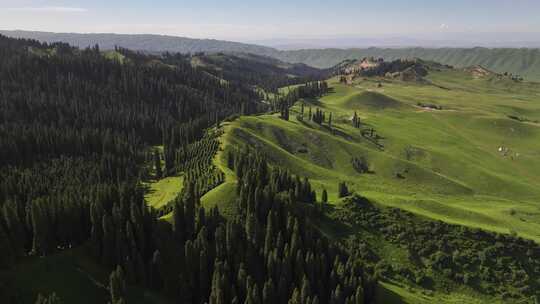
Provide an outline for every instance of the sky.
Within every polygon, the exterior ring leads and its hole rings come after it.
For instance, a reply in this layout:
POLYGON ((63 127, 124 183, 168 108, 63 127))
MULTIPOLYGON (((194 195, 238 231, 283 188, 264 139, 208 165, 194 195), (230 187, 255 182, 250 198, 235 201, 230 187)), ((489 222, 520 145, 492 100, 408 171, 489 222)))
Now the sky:
POLYGON ((129 0, 56 1, 52 0, 0 0, 0 29, 7 30, 17 29, 62 32, 97 33, 160 34, 198 38, 209 38, 242 41, 254 41, 270 39, 294 39, 305 38, 400 36, 417 37, 436 37, 448 34, 505 33, 504 37, 512 37, 507 33, 540 33, 540 0, 336 0, 228 0, 155 0, 151 1, 129 0))

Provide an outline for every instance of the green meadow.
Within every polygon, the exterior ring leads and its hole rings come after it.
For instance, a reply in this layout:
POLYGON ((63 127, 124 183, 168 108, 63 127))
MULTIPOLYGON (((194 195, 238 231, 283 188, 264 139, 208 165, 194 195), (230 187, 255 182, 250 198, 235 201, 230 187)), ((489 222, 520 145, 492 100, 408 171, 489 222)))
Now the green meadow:
MULTIPOLYGON (((289 121, 281 120, 277 114, 243 117, 227 124, 222 138, 223 150, 248 146, 266 155, 273 164, 288 168, 295 174, 308 177, 320 196, 323 189, 328 190, 330 202, 336 202, 338 181, 345 181, 349 188, 380 204, 404 209, 423 216, 443 221, 505 233, 516 233, 520 236, 540 241, 540 164, 537 160, 540 155, 540 124, 533 122, 540 119, 540 85, 490 77, 477 79, 460 69, 431 73, 425 83, 415 83, 381 79, 358 79, 351 85, 341 84, 335 79, 330 80, 331 93, 319 99, 298 101, 292 109, 289 121), (357 173, 351 164, 352 157, 364 157, 369 164, 370 174, 357 173), (308 120, 309 107, 314 111, 318 108, 326 112, 326 121, 321 126, 308 120), (350 123, 355 111, 363 123, 358 130, 350 123), (371 128, 376 136, 362 136, 362 129, 368 133, 371 128), (302 104, 304 104, 304 119, 298 119, 302 104), (332 112, 332 128, 328 126, 328 114, 332 112), (440 105, 440 111, 424 105, 440 105)), ((231 186, 235 177, 228 172, 227 182, 202 198, 204 203, 211 205, 221 200, 231 202, 231 186)), ((219 153, 216 160, 224 168, 224 153, 219 153)))

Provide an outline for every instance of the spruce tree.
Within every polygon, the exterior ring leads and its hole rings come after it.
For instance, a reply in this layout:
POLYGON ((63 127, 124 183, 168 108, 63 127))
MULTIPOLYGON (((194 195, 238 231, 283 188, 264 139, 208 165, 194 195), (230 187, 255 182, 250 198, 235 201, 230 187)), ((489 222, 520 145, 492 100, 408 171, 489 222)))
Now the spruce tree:
POLYGON ((154 152, 154 158, 155 174, 157 179, 163 178, 162 177, 163 175, 161 163, 161 158, 158 150, 156 149, 154 152))
POLYGON ((36 304, 61 304, 64 302, 55 294, 57 293, 52 293, 52 294, 48 296, 44 296, 40 293, 35 303, 36 304))
POLYGON ((124 300, 126 293, 126 285, 125 281, 124 274, 121 267, 117 265, 117 267, 111 274, 109 278, 109 289, 111 297, 111 304, 117 304, 124 300))
POLYGON ((51 229, 52 229, 48 213, 45 211, 45 207, 43 205, 47 203, 46 201, 36 201, 32 203, 31 211, 31 215, 32 227, 34 235, 33 242, 32 250, 33 254, 40 255, 46 255, 50 253, 53 249, 55 245, 51 229))
POLYGON ((8 236, 0 222, 0 252, 2 253, 0 256, 0 269, 10 268, 13 264, 15 259, 15 255, 8 236))
POLYGON ((328 124, 330 129, 332 129, 332 114, 330 111, 328 124))
POLYGON ((262 303, 265 304, 269 304, 276 303, 276 299, 274 283, 273 284, 272 277, 265 282, 263 289, 263 294, 262 303))
POLYGON ((349 191, 345 182, 340 182, 338 185, 338 196, 341 198, 345 197, 349 195, 349 191))

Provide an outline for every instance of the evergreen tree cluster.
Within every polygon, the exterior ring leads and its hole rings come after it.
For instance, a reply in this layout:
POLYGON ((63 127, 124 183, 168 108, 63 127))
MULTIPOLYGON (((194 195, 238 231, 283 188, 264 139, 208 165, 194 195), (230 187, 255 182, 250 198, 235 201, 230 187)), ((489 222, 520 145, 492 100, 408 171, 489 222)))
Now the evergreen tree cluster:
POLYGON ((52 293, 52 294, 48 296, 44 296, 41 294, 40 293, 35 303, 38 304, 61 304, 64 302, 54 293, 52 293))
MULTIPOLYGON (((139 204, 116 202, 109 210, 93 204, 92 246, 101 262, 115 269, 110 278, 111 303, 124 303, 126 285, 135 284, 145 286, 183 303, 368 303, 373 299, 377 281, 370 269, 358 255, 326 239, 310 221, 306 214, 312 205, 309 181, 294 177, 282 170, 270 168, 262 156, 247 151, 240 153, 230 153, 230 163, 239 175, 238 187, 240 212, 236 218, 224 219, 216 208, 206 211, 202 206, 194 188, 189 186, 175 201, 172 216, 172 225, 163 221, 156 221, 154 215, 139 204)), ((119 200, 137 202, 136 196, 119 200)))
MULTIPOLYGON (((508 234, 502 234, 421 218, 409 212, 394 208, 383 209, 376 206, 363 197, 352 197, 345 200, 344 209, 337 211, 336 217, 346 223, 353 223, 361 229, 376 229, 386 241, 403 248, 408 252, 410 262, 415 266, 411 268, 398 267, 389 265, 382 260, 377 263, 375 271, 379 277, 403 280, 410 284, 428 288, 441 278, 469 286, 488 295, 500 297, 503 302, 516 302, 533 303, 535 298, 540 297, 540 245, 532 241, 508 234)), ((357 246, 365 242, 361 240, 362 236, 358 235, 351 243, 354 247, 353 251, 365 251, 365 246, 357 246)))
MULTIPOLYGON (((107 203, 110 198, 117 196, 121 189, 131 188, 134 192, 138 186, 136 182, 125 182, 119 181, 127 177, 120 170, 117 174, 115 169, 123 165, 125 170, 130 168, 129 160, 118 164, 105 158, 96 160, 65 157, 40 163, 28 168, 11 167, 6 170, 0 172, 0 197, 4 198, 0 203, 0 230, 4 231, 3 235, 7 235, 7 242, 0 242, 9 245, 13 254, 18 257, 28 254, 46 255, 60 248, 67 248, 84 243, 90 237, 90 204, 97 202, 107 203)), ((0 259, 0 266, 2 258, 9 256, 3 255, 0 259)))
MULTIPOLYGON (((198 117, 204 120, 196 129, 200 130, 202 125, 214 123, 216 116, 224 117, 239 112, 242 105, 251 104, 260 97, 253 91, 222 83, 209 75, 195 71, 188 62, 174 66, 125 63, 107 59, 95 48, 82 50, 68 49, 50 56, 40 56, 27 48, 12 48, 13 39, 1 37, 2 57, 0 61, 0 87, 2 122, 0 130, 3 139, 0 143, 0 165, 28 164, 61 155, 80 156, 108 153, 115 154, 132 154, 142 143, 161 144, 162 135, 181 122, 188 122, 198 117)), ((49 45, 43 44, 38 49, 45 51, 52 49, 49 45)))
POLYGON ((176 154, 177 164, 176 172, 184 172, 184 184, 191 184, 195 189, 197 196, 201 196, 217 186, 224 181, 224 175, 213 163, 213 159, 219 148, 220 144, 218 140, 219 136, 224 133, 221 128, 216 130, 208 130, 201 140, 188 145, 178 150, 176 154))
MULTIPOLYGON (((206 170, 217 148, 215 140, 203 140, 207 129, 226 117, 239 112, 252 113, 266 108, 255 102, 261 96, 251 88, 224 82, 192 67, 189 56, 174 54, 159 56, 146 55, 119 48, 115 50, 126 58, 122 60, 109 59, 96 47, 84 49, 77 49, 64 44, 47 44, 34 41, 0 37, 0 246, 4 250, 0 258, 0 267, 12 266, 14 260, 27 254, 48 255, 57 250, 83 244, 90 238, 95 238, 100 257, 112 266, 125 263, 125 257, 129 257, 129 264, 135 264, 152 254, 139 247, 140 228, 147 232, 152 217, 143 205, 140 180, 149 176, 143 168, 145 163, 152 163, 158 172, 158 157, 166 162, 159 175, 166 176, 185 169, 189 180, 200 194, 220 183, 224 177, 216 170, 206 170), (133 205, 137 213, 145 220, 130 221, 128 230, 126 219, 133 205), (131 237, 135 232, 137 236, 127 249, 115 244, 131 237), (164 154, 154 152, 151 146, 164 145, 164 154), (115 233, 102 240, 104 230, 115 233)), ((131 266, 125 264, 127 273, 131 266)))
POLYGON ((362 156, 358 157, 353 157, 351 160, 352 165, 355 170, 359 173, 361 174, 368 173, 370 172, 369 165, 369 164, 365 156, 362 156))
POLYGON ((273 102, 273 108, 280 111, 280 117, 285 120, 289 120, 289 108, 294 105, 294 103, 300 99, 307 98, 317 98, 322 96, 328 92, 329 90, 328 84, 324 81, 316 81, 312 82, 309 82, 303 85, 297 86, 289 90, 286 95, 282 96, 278 95, 276 99, 273 102))
POLYGON ((339 182, 338 185, 338 197, 341 198, 345 197, 350 195, 350 193, 346 183, 344 182, 339 182))
POLYGON ((355 111, 351 122, 353 127, 356 128, 360 128, 361 124, 361 121, 358 115, 357 116, 357 112, 355 111))
POLYGON ((317 108, 311 119, 314 122, 320 125, 325 122, 325 115, 324 111, 323 111, 318 108, 317 108))
MULTIPOLYGON (((289 197, 290 201, 311 204, 316 203, 316 193, 312 188, 308 179, 292 175, 288 170, 278 167, 270 170, 265 157, 247 150, 240 153, 235 153, 229 150, 228 157, 228 165, 231 170, 234 170, 238 178, 245 184, 256 184, 256 182, 244 179, 255 177, 262 180, 263 184, 269 183, 268 191, 276 193, 285 193, 289 197)), ((261 197, 263 189, 258 189, 256 197, 247 197, 245 193, 239 192, 241 199, 240 209, 243 210, 252 208, 256 199, 261 197)))
POLYGON ((280 118, 287 121, 289 120, 289 115, 290 109, 289 111, 290 105, 286 102, 282 102, 280 106, 280 118))
POLYGON ((202 63, 199 68, 228 81, 263 88, 266 92, 277 93, 280 88, 308 82, 312 82, 328 78, 330 74, 330 70, 321 70, 301 64, 288 65, 276 60, 265 57, 248 54, 225 54, 221 53, 213 54, 206 54, 200 53, 192 55, 192 60, 201 61, 202 63))

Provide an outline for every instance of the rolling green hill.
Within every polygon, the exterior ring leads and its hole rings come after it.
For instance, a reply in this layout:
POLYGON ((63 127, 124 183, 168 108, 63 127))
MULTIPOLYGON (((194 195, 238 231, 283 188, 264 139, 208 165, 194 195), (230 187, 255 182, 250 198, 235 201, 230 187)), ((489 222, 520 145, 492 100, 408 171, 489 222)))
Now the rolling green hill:
POLYGON ((333 92, 318 100, 304 100, 294 105, 292 117, 300 112, 300 103, 304 101, 306 116, 308 107, 319 108, 333 115, 332 129, 312 122, 295 118, 285 121, 274 115, 243 117, 229 124, 224 138, 225 148, 245 145, 253 147, 267 155, 271 162, 290 169, 295 174, 309 177, 319 196, 323 188, 328 190, 331 202, 337 200, 337 181, 344 181, 354 190, 381 204, 400 208, 434 219, 506 233, 511 232, 530 239, 540 241, 540 166, 536 160, 540 149, 540 124, 507 118, 513 115, 526 115, 531 122, 540 118, 540 105, 537 101, 540 91, 535 85, 491 78, 477 79, 462 71, 452 70, 428 75, 431 85, 386 80, 379 89, 377 79, 359 80, 352 87, 332 81, 333 92), (376 141, 351 126, 350 120, 355 111, 360 115, 363 130, 373 129, 380 138, 376 141), (369 163, 371 174, 359 174, 351 164, 352 157, 364 157, 369 163), (419 103, 440 105, 442 110, 419 107, 419 103))
MULTIPOLYGON (((537 159, 540 148, 540 124, 533 122, 540 119, 539 88, 534 84, 495 77, 476 78, 461 69, 431 73, 423 84, 378 78, 363 78, 350 85, 341 84, 337 79, 330 80, 331 92, 322 98, 300 100, 292 108, 289 122, 281 119, 278 114, 244 116, 225 124, 221 148, 214 161, 226 174, 226 182, 202 197, 204 207, 218 206, 228 216, 236 215, 235 192, 236 176, 227 167, 226 153, 247 147, 260 152, 276 167, 286 168, 296 175, 308 177, 319 199, 324 188, 328 191, 330 207, 329 217, 315 220, 318 226, 328 237, 341 239, 351 235, 361 235, 361 239, 353 242, 366 242, 373 251, 394 269, 419 269, 406 250, 380 236, 381 231, 366 231, 335 214, 351 213, 338 195, 338 182, 345 181, 350 190, 362 195, 384 210, 395 208, 411 212, 417 218, 412 221, 431 223, 435 220, 457 225, 454 229, 461 231, 459 225, 505 234, 540 242, 540 169, 537 159), (332 113, 332 128, 327 121, 320 125, 308 120, 308 107, 322 109, 327 114, 332 113), (369 173, 359 173, 352 164, 353 157, 367 159, 369 173), (350 123, 355 111, 361 119, 361 129, 354 128, 350 123), (304 119, 299 117, 304 103, 304 119), (438 110, 423 105, 438 105, 438 110), (369 135, 373 128, 375 136, 369 135)), ((383 303, 520 303, 505 299, 501 299, 442 278, 441 273, 433 272, 434 286, 427 288, 392 280, 380 282, 377 299, 383 303)))

